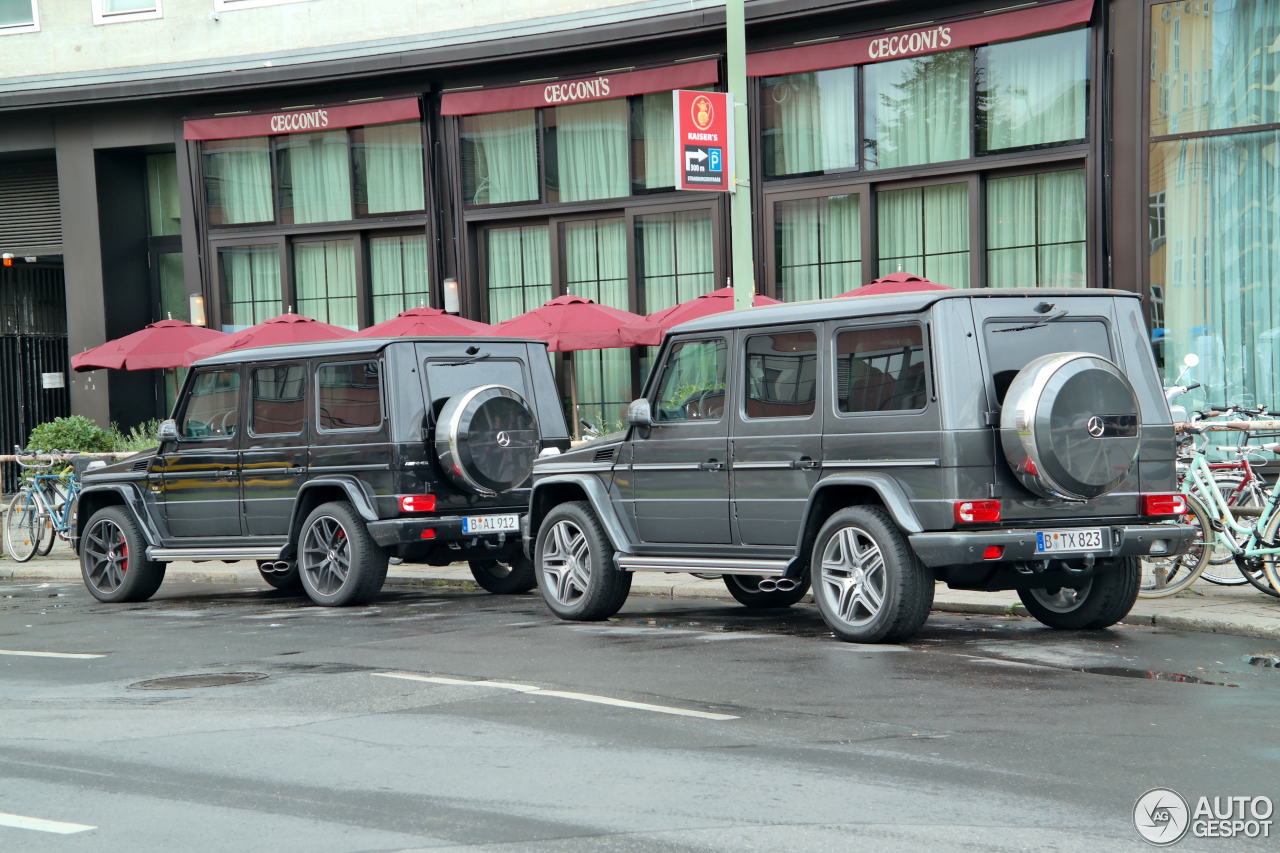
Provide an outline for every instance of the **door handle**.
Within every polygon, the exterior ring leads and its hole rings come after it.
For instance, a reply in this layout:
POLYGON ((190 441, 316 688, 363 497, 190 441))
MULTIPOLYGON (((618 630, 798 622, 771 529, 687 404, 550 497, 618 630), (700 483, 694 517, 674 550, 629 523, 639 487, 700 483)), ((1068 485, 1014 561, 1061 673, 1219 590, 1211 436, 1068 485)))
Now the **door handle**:
POLYGON ((306 469, 304 466, 294 466, 289 469, 290 473, 294 475, 299 475, 305 473, 306 469))
POLYGON ((236 473, 235 469, 229 468, 220 468, 215 473, 215 477, 219 479, 234 479, 236 473))
POLYGON ((796 469, 807 470, 815 469, 819 467, 819 463, 815 460, 809 457, 803 457, 800 459, 792 462, 792 468, 796 469))
POLYGON ((713 459, 699 464, 699 470, 713 471, 724 470, 726 464, 713 459))

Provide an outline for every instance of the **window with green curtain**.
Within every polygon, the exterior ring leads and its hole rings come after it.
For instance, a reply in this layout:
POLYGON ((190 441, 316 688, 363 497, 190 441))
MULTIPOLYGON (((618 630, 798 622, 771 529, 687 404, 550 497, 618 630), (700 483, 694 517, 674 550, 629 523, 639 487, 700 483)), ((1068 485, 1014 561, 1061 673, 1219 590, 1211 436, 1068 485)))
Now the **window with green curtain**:
MULTIPOLYGON (((595 302, 630 311, 627 265, 626 224, 621 216, 588 221, 567 223, 562 227, 563 253, 565 261, 565 288, 568 293, 591 299, 595 302)), ((572 355, 578 409, 573 420, 575 424, 584 419, 598 427, 612 429, 621 424, 626 406, 632 398, 630 348, 576 351, 572 355)))
POLYGON ((767 78, 763 79, 761 116, 764 171, 766 177, 846 170, 857 168, 857 68, 850 67, 767 78))
POLYGON ((1151 147, 1149 191, 1165 196, 1164 240, 1152 242, 1150 257, 1151 287, 1163 293, 1163 326, 1155 328, 1162 342, 1165 370, 1170 381, 1177 373, 1184 354, 1194 351, 1201 360, 1185 379, 1203 384, 1184 399, 1189 407, 1222 400, 1273 405, 1280 399, 1280 166, 1275 153, 1280 147, 1280 132, 1269 131, 1157 143, 1151 147))
POLYGON ((546 140, 549 200, 565 202, 621 197, 629 194, 629 120, 627 99, 616 99, 543 109, 546 140))
POLYGON ((431 306, 430 275, 426 237, 420 234, 372 237, 368 243, 369 248, 372 304, 372 323, 376 324, 385 321, 410 308, 431 306))
POLYGON ((282 313, 281 273, 279 252, 275 246, 234 246, 220 247, 217 251, 223 286, 222 332, 233 332, 261 322, 282 313))
POLYGON ((1203 0, 1195 3, 1168 3, 1151 6, 1151 61, 1150 124, 1152 136, 1248 126, 1280 122, 1280 14, 1280 3, 1275 0, 1203 0))
POLYGON ((464 200, 466 204, 481 205, 540 200, 537 125, 534 109, 463 117, 459 119, 464 200))
POLYGON ((422 210, 425 204, 422 131, 420 122, 395 123, 353 129, 351 137, 355 178, 355 199, 358 216, 422 210))
POLYGON ((862 284, 860 208, 858 195, 850 194, 779 202, 775 206, 775 250, 778 297, 786 301, 827 298, 839 295, 862 284))
POLYGON ((176 153, 147 154, 146 161, 148 209, 149 219, 149 237, 181 234, 176 159, 176 153))
POLYGON ((353 217, 350 166, 347 131, 293 134, 278 138, 282 216, 282 222, 293 224, 349 220, 353 217))
POLYGON ((489 228, 485 235, 486 283, 489 316, 488 322, 497 323, 519 315, 540 306, 552 298, 549 229, 547 225, 528 225, 524 226, 489 228))
POLYGON ((970 93, 971 55, 968 49, 864 65, 866 168, 889 168, 970 158, 970 93))
POLYGON ((353 330, 358 330, 355 251, 354 241, 349 239, 294 243, 293 247, 294 281, 297 301, 296 312, 304 316, 353 330))
POLYGON ((204 174, 209 222, 213 226, 263 222, 274 220, 271 161, 269 140, 265 137, 210 141, 202 143, 204 174))
POLYGON ((637 160, 633 165, 635 189, 641 191, 660 189, 673 189, 675 183, 674 152, 674 120, 673 93, 668 90, 641 95, 636 101, 634 128, 634 147, 637 152, 637 160))
POLYGON ((190 318, 189 300, 185 284, 182 252, 162 252, 156 256, 158 260, 158 273, 161 319, 170 318, 189 322, 190 318))
POLYGON ((988 287, 1086 287, 1085 200, 1085 174, 1083 169, 990 179, 986 185, 988 287))
POLYGON ((991 45, 978 49, 976 77, 980 148, 989 151, 1082 140, 1086 137, 1086 108, 1089 30, 1081 29, 1034 38, 991 45))
POLYGON ((637 249, 637 274, 643 308, 646 313, 653 313, 714 290, 714 249, 711 212, 704 210, 641 215, 635 217, 637 249))
POLYGON ((881 192, 877 194, 879 274, 883 275, 899 271, 920 275, 934 282, 953 287, 969 287, 970 239, 968 184, 956 183, 881 192))
POLYGON ((0 28, 22 26, 34 23, 33 0, 0 0, 0 28))

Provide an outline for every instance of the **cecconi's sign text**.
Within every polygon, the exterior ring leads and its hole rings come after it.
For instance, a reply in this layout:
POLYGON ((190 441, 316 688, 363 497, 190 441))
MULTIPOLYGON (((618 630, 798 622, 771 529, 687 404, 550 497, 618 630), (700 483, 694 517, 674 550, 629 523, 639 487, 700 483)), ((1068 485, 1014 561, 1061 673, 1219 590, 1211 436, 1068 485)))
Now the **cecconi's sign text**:
POLYGON ((292 132, 318 129, 328 127, 329 123, 328 112, 325 108, 312 111, 278 114, 270 117, 270 127, 273 132, 292 132))
POLYGON ((871 59, 881 59, 924 52, 936 51, 950 46, 952 41, 951 26, 940 26, 931 29, 897 34, 872 40, 868 46, 868 54, 871 59))
POLYGON ((596 79, 572 81, 567 83, 547 85, 544 89, 544 97, 547 104, 572 102, 585 99, 606 97, 611 93, 609 77, 601 77, 596 79))

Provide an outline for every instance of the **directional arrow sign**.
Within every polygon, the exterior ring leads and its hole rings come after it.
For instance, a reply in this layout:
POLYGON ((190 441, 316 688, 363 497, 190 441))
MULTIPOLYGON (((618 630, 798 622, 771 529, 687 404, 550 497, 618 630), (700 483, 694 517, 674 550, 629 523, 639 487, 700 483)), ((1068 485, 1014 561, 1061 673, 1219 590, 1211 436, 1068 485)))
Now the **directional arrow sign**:
POLYGON ((733 191, 732 177, 725 168, 725 164, 733 162, 731 150, 732 126, 731 102, 727 93, 678 90, 673 92, 676 131, 675 150, 678 189, 695 190, 733 191))

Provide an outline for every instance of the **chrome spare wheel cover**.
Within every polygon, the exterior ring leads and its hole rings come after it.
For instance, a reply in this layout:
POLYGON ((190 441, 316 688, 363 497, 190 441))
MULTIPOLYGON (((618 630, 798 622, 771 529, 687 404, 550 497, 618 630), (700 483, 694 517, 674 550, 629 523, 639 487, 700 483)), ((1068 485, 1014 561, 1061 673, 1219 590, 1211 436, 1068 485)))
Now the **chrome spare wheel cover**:
POLYGON ((299 565, 314 589, 323 596, 336 593, 346 581, 351 565, 349 542, 345 530, 337 519, 331 516, 320 516, 309 526, 304 537, 299 561, 299 565))
POLYGON ((118 589, 124 581, 128 566, 128 548, 122 529, 110 519, 102 519, 93 525, 85 535, 82 547, 88 578, 96 589, 104 593, 111 593, 118 589))
POLYGON ((568 519, 557 522, 544 538, 540 555, 542 571, 547 581, 546 590, 560 605, 571 606, 580 601, 587 591, 592 568, 590 551, 587 539, 581 528, 568 519))
POLYGON ((844 527, 828 540, 821 559, 820 578, 816 593, 823 596, 831 612, 845 624, 859 627, 869 624, 879 613, 883 605, 887 580, 883 555, 870 534, 858 527, 844 527))
POLYGON ((1057 588, 1052 591, 1042 588, 1035 588, 1030 590, 1033 597, 1037 602, 1048 610, 1057 613, 1072 613, 1081 606, 1087 598, 1092 585, 1092 578, 1079 588, 1063 587, 1057 588))

